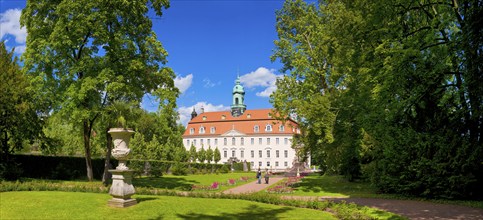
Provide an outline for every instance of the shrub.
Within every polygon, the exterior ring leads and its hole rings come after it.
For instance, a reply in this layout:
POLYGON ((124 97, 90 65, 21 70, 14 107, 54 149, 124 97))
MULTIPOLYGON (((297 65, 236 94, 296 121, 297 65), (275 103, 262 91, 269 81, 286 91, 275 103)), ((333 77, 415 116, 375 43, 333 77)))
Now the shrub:
MULTIPOLYGON (((60 156, 27 155, 11 155, 11 157, 15 163, 8 163, 8 172, 14 172, 17 177, 47 179, 59 179, 63 180, 84 179, 86 176, 86 166, 84 157, 60 156), (12 166, 13 164, 17 165, 12 166)), ((93 174, 95 179, 101 179, 104 171, 104 158, 92 158, 92 162, 93 174)), ((2 168, 0 166, 0 173, 2 168)))

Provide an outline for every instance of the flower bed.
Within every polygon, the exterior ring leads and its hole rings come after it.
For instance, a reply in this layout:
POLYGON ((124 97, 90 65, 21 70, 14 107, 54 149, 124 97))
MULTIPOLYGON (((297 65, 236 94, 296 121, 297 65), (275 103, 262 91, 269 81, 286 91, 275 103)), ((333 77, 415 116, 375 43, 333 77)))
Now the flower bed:
POLYGON ((217 182, 213 182, 213 184, 208 186, 206 185, 192 185, 191 191, 195 190, 214 190, 218 189, 220 184, 217 182))
POLYGON ((274 186, 267 189, 267 192, 270 193, 293 193, 294 189, 293 190, 294 185, 302 180, 303 176, 299 176, 301 177, 288 177, 288 178, 281 181, 274 186))

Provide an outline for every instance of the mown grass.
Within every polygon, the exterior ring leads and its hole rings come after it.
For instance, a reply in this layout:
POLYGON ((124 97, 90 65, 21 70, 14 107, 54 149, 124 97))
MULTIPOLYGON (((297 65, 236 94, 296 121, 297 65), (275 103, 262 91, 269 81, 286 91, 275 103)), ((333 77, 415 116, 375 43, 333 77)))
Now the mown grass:
POLYGON ((139 204, 124 209, 108 207, 107 202, 111 197, 107 194, 68 192, 33 191, 27 192, 6 192, 0 193, 0 204, 1 210, 0 219, 336 219, 330 213, 316 210, 283 206, 279 206, 248 201, 240 200, 217 199, 205 198, 193 198, 166 196, 159 196, 137 195, 133 197, 137 199, 139 204))
POLYGON ((412 197, 394 194, 382 194, 377 192, 377 189, 366 182, 349 182, 341 176, 331 175, 310 175, 303 178, 301 182, 297 183, 294 187, 294 192, 289 195, 306 196, 331 197, 346 198, 352 197, 353 198, 372 198, 395 199, 410 200, 427 201, 437 203, 459 205, 483 209, 483 201, 461 200, 424 199, 424 198, 412 197))
POLYGON ((183 176, 165 175, 161 177, 149 177, 133 178, 133 186, 152 188, 179 190, 186 191, 191 190, 191 185, 210 185, 214 182, 227 183, 229 179, 234 179, 237 183, 234 185, 230 185, 224 184, 219 187, 219 189, 215 190, 216 192, 225 190, 242 185, 248 182, 239 181, 241 177, 250 177, 249 182, 254 180, 252 173, 226 173, 224 174, 207 174, 191 175, 183 176))
POLYGON ((345 179, 341 176, 315 175, 310 175, 303 178, 303 181, 295 185, 293 195, 308 196, 315 196, 338 197, 368 197, 372 196, 376 194, 376 189, 368 183, 360 182, 350 182, 345 179))

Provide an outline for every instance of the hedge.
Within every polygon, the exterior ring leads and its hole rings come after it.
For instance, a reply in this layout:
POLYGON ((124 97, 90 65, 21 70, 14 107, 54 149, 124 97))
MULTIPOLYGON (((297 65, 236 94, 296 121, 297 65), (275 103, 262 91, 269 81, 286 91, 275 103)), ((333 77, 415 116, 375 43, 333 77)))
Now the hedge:
MULTIPOLYGON (((61 180, 84 179, 87 177, 86 163, 84 157, 60 156, 27 155, 11 155, 11 159, 18 164, 19 172, 19 177, 42 179, 57 179, 61 180)), ((95 179, 102 179, 104 168, 104 158, 92 158, 93 175, 95 179)))

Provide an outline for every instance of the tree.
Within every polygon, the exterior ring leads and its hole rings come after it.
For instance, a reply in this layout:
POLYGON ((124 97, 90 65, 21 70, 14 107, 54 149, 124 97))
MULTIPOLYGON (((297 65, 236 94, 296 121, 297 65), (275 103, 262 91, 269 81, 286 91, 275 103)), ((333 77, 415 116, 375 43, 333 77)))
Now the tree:
POLYGON ((213 162, 213 156, 214 152, 211 148, 211 146, 209 146, 209 147, 206 151, 206 159, 209 164, 211 163, 212 160, 213 162))
POLYGON ((192 161, 192 163, 196 161, 197 157, 197 154, 196 147, 193 145, 192 144, 189 150, 189 159, 191 163, 192 161))
POLYGON ((35 90, 29 83, 29 78, 21 72, 19 65, 17 63, 18 59, 13 55, 14 51, 7 52, 4 40, 0 44, 0 100, 0 158, 2 162, 0 164, 0 178, 4 177, 11 167, 10 155, 15 152, 23 148, 23 142, 28 141, 32 142, 43 137, 42 127, 43 122, 37 113, 42 102, 39 96, 36 95, 35 90))
POLYGON ((483 182, 482 161, 483 146, 481 136, 483 93, 481 66, 482 31, 477 18, 482 16, 481 3, 469 1, 428 1, 420 2, 407 0, 370 2, 355 0, 321 1, 316 5, 298 1, 285 1, 284 7, 277 14, 277 30, 279 34, 273 59, 281 59, 288 74, 277 82, 277 90, 271 98, 277 110, 285 114, 296 113, 303 132, 294 141, 305 144, 305 150, 311 153, 328 170, 343 174, 350 178, 356 177, 361 173, 369 178, 381 191, 429 197, 454 198, 483 198, 483 191, 477 186, 483 182))
POLYGON ((221 154, 217 146, 214 151, 213 157, 213 161, 215 162, 216 165, 221 159, 221 154))
POLYGON ((197 152, 197 156, 198 160, 200 163, 204 163, 206 159, 206 152, 203 146, 202 146, 200 150, 197 152))
POLYGON ((174 103, 178 93, 173 81, 174 74, 171 69, 165 67, 167 53, 163 48, 152 30, 152 23, 148 15, 150 8, 160 17, 163 9, 169 6, 168 0, 162 0, 118 2, 109 2, 97 0, 86 2, 59 1, 55 2, 28 2, 22 13, 21 20, 21 25, 26 27, 28 33, 27 40, 27 48, 23 56, 25 72, 33 77, 33 81, 43 88, 41 95, 50 98, 52 111, 59 112, 64 115, 69 115, 73 123, 82 128, 88 180, 92 180, 91 147, 90 141, 93 128, 97 119, 106 111, 106 107, 117 100, 126 101, 140 101, 144 94, 150 92, 154 94, 162 105, 174 103))

